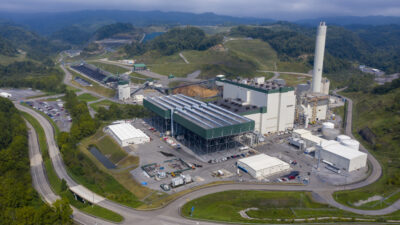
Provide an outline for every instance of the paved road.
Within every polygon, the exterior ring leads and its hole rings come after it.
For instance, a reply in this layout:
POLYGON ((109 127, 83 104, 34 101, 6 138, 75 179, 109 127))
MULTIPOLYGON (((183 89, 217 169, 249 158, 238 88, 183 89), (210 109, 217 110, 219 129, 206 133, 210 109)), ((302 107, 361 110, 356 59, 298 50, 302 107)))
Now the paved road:
POLYGON ((291 72, 274 71, 262 70, 257 70, 257 72, 267 72, 274 73, 278 73, 282 74, 280 73, 287 74, 300 75, 310 77, 312 77, 312 74, 307 73, 291 72))
POLYGON ((186 58, 182 53, 179 53, 179 56, 183 59, 186 64, 189 64, 189 62, 186 58))
MULTIPOLYGON (((138 211, 118 204, 95 194, 70 178, 66 171, 59 151, 54 140, 53 129, 48 121, 39 114, 32 110, 16 104, 16 108, 29 113, 36 118, 43 127, 45 132, 47 141, 49 148, 49 153, 54 167, 58 176, 66 180, 68 185, 72 191, 97 204, 120 214, 125 218, 123 224, 216 224, 214 223, 197 222, 183 218, 179 215, 179 210, 182 205, 189 200, 212 193, 229 190, 276 190, 299 191, 312 191, 318 194, 324 201, 333 206, 355 213, 369 215, 384 215, 395 211, 400 208, 400 200, 396 202, 392 205, 384 209, 378 210, 360 210, 341 205, 334 200, 332 196, 333 192, 338 190, 358 188, 375 182, 381 176, 381 168, 374 157, 369 154, 369 158, 373 166, 373 172, 367 179, 359 183, 348 185, 344 187, 334 187, 325 185, 294 186, 288 185, 268 185, 246 184, 233 184, 216 186, 203 189, 190 193, 179 198, 171 203, 166 207, 161 209, 150 211, 138 211)), ((347 113, 351 112, 352 105, 349 104, 349 109, 347 113)), ((347 122, 351 124, 351 119, 347 122)))
MULTIPOLYGON (((50 186, 45 170, 44 164, 41 153, 36 132, 30 123, 26 122, 28 129, 29 150, 30 164, 31 174, 32 178, 33 186, 45 202, 51 205, 57 200, 61 198, 54 193, 50 186)), ((81 224, 113 224, 97 218, 95 218, 79 211, 76 208, 72 207, 73 211, 73 216, 74 220, 81 224)))
POLYGON ((280 76, 280 73, 278 72, 273 72, 274 76, 266 81, 272 81, 276 79, 280 76))

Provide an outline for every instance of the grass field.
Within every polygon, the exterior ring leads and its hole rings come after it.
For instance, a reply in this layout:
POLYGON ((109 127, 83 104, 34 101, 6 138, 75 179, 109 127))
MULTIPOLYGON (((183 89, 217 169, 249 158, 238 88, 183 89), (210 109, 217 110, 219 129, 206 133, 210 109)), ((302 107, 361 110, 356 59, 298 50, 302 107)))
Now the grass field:
POLYGON ((130 74, 131 78, 131 82, 138 84, 142 84, 146 82, 147 81, 145 80, 150 78, 154 80, 159 80, 156 78, 152 78, 135 72, 133 72, 130 74), (136 79, 139 78, 141 79, 136 79))
POLYGON ((272 192, 264 191, 249 191, 242 190, 238 191, 228 191, 207 195, 190 201, 183 206, 181 211, 184 216, 190 217, 191 207, 195 208, 191 217, 201 219, 212 220, 224 222, 253 222, 257 223, 264 219, 283 219, 324 217, 327 216, 350 217, 354 215, 313 201, 310 193, 304 192, 284 192, 276 191, 272 192), (249 216, 257 220, 244 219, 240 215, 238 211, 254 207, 259 209, 246 212, 249 216))
POLYGON ((78 96, 78 100, 88 102, 95 101, 99 99, 99 98, 92 95, 88 93, 84 93, 78 96))
POLYGON ((5 66, 14 62, 18 62, 21 61, 26 60, 26 58, 24 54, 18 54, 18 55, 13 57, 2 55, 0 55, 0 65, 4 65, 5 66))
MULTIPOLYGON (((115 96, 116 93, 114 89, 104 87, 95 82, 91 81, 89 82, 94 86, 82 86, 77 82, 73 80, 70 82, 72 83, 76 86, 80 87, 80 88, 95 92, 99 94, 100 95, 107 97, 111 97, 115 96)), ((75 77, 77 76, 82 78, 86 80, 89 80, 78 73, 69 68, 66 69, 75 77)))
POLYGON ((181 52, 189 62, 187 65, 180 57, 178 53, 170 56, 162 56, 156 52, 148 52, 143 55, 137 57, 138 61, 146 63, 151 70, 157 73, 165 75, 172 74, 176 76, 181 77, 198 70, 202 71, 201 77, 206 78, 212 77, 218 74, 225 74, 233 76, 253 77, 257 75, 255 70, 272 70, 302 72, 307 72, 310 68, 303 62, 280 62, 275 51, 267 43, 260 40, 236 40, 225 43, 225 47, 219 48, 213 48, 203 51, 189 50, 181 52))
POLYGON ((395 194, 400 188, 400 183, 398 182, 400 175, 400 169, 399 165, 400 155, 400 144, 399 133, 400 115, 389 108, 394 105, 395 97, 400 95, 400 88, 390 93, 383 95, 377 95, 362 93, 345 93, 343 94, 353 100, 353 133, 356 137, 364 146, 368 148, 381 164, 383 171, 382 177, 375 183, 357 190, 339 192, 335 195, 338 201, 349 206, 354 207, 354 203, 360 200, 364 200, 376 195, 387 197, 394 194, 392 197, 386 200, 381 204, 376 202, 363 205, 357 208, 370 209, 374 209, 383 208, 400 198, 400 194, 395 194), (367 142, 358 134, 359 130, 368 126, 376 136, 376 145, 367 142))
POLYGON ((93 103, 88 106, 93 107, 91 108, 97 112, 99 108, 99 107, 103 107, 107 108, 108 107, 112 104, 113 104, 113 102, 109 100, 103 100, 95 103, 93 103))
POLYGON ((113 74, 122 74, 128 72, 129 70, 125 68, 115 65, 108 64, 99 62, 90 61, 89 63, 96 66, 97 67, 101 69, 109 72, 113 74))
POLYGON ((383 221, 387 219, 395 219, 400 217, 398 212, 386 216, 376 217, 378 216, 371 217, 359 215, 347 212, 313 201, 311 193, 307 192, 264 191, 253 191, 240 190, 236 191, 228 191, 211 194, 189 201, 181 209, 182 216, 203 220, 234 223, 265 223, 278 222, 277 219, 287 219, 291 221, 294 219, 310 219, 328 217, 338 217, 338 219, 329 219, 330 222, 337 221, 364 219, 369 219, 379 221, 383 221), (244 210, 250 208, 256 208, 259 210, 251 210, 247 212, 248 216, 255 219, 248 219, 240 216, 239 211, 244 210), (193 213, 191 214, 192 207, 194 207, 193 213))
POLYGON ((299 84, 308 82, 306 81, 312 79, 309 77, 299 75, 289 74, 280 74, 280 76, 278 78, 282 79, 286 81, 286 85, 288 86, 292 86, 294 87, 298 85, 299 84))
POLYGON ((68 198, 71 205, 77 208, 82 211, 94 216, 115 222, 120 222, 124 219, 122 216, 114 212, 104 208, 97 206, 92 207, 90 204, 81 202, 76 200, 71 192, 67 190, 63 191, 61 188, 61 181, 58 177, 55 171, 48 153, 48 148, 44 131, 42 127, 37 120, 27 113, 23 112, 22 113, 24 117, 34 128, 38 136, 38 140, 43 159, 47 177, 49 181, 51 187, 54 192, 58 195, 68 198))
MULTIPOLYGON (((104 180, 104 183, 99 183, 93 184, 83 181, 86 186, 93 190, 100 188, 106 192, 104 197, 111 196, 114 201, 124 197, 120 196, 122 186, 125 191, 129 191, 130 198, 137 200, 128 202, 121 202, 126 205, 135 208, 142 205, 141 200, 155 192, 155 198, 163 197, 163 194, 160 195, 156 192, 141 185, 132 178, 130 171, 138 166, 139 160, 137 157, 131 156, 127 156, 127 153, 120 151, 124 151, 115 143, 99 129, 95 134, 81 141, 79 146, 79 150, 84 153, 86 157, 96 165, 100 172, 112 177, 112 180, 104 180), (93 144, 96 145, 100 151, 106 152, 114 162, 119 162, 117 165, 117 169, 108 169, 104 167, 102 163, 97 160, 88 150, 88 147, 93 144), (106 140, 102 138, 107 137, 106 140)), ((127 193, 125 193, 126 198, 127 193)))
POLYGON ((109 158, 109 160, 115 164, 116 164, 128 155, 110 136, 106 135, 97 140, 95 144, 100 152, 108 158, 109 158))
POLYGON ((225 44, 225 47, 235 52, 243 58, 247 58, 257 63, 258 69, 263 70, 275 70, 275 64, 280 60, 278 60, 276 52, 270 47, 268 43, 262 41, 257 39, 252 40, 238 40, 230 41, 225 44))

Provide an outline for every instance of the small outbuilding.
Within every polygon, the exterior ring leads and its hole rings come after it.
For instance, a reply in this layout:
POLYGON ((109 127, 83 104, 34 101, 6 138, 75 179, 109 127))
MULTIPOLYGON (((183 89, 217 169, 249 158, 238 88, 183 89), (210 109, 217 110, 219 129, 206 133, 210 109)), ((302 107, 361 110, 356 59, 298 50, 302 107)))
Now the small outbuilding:
POLYGON ((143 71, 147 69, 147 66, 144 64, 140 64, 142 63, 138 64, 134 64, 133 69, 133 71, 143 71))
POLYGON ((135 128, 134 126, 129 123, 118 123, 120 124, 115 124, 107 126, 106 131, 123 147, 125 147, 131 144, 140 144, 145 143, 150 141, 150 139, 144 132, 140 130, 135 128))
POLYGON ((245 171, 255 178, 259 180, 269 176, 289 170, 290 170, 290 165, 287 163, 277 158, 269 156, 265 154, 260 154, 258 155, 252 156, 238 160, 237 164, 238 168, 243 170, 245 171))

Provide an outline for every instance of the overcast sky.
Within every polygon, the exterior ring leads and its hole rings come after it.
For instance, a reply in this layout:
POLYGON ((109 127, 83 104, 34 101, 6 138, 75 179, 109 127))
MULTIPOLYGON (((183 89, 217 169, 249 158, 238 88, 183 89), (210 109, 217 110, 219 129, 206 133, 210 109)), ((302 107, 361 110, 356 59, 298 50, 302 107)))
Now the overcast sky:
POLYGON ((153 10, 189 12, 199 13, 212 12, 218 14, 236 16, 245 16, 278 19, 286 19, 290 20, 297 19, 322 17, 337 16, 364 16, 373 15, 396 16, 400 16, 400 0, 0 0, 0 11, 44 12, 71 11, 90 9, 105 9, 138 10, 144 11, 153 10))

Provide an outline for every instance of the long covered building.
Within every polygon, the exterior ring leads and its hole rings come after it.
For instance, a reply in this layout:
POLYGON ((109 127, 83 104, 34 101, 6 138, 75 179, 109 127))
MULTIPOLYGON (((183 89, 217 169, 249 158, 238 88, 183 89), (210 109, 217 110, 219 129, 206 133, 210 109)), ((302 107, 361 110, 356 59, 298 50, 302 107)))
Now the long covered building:
POLYGON ((254 131, 254 121, 225 109, 211 103, 205 103, 181 94, 167 96, 146 98, 143 101, 143 105, 155 114, 151 119, 152 125, 162 132, 171 132, 171 135, 175 137, 188 147, 198 154, 205 154, 232 148, 238 145, 237 139, 240 135, 254 131))

